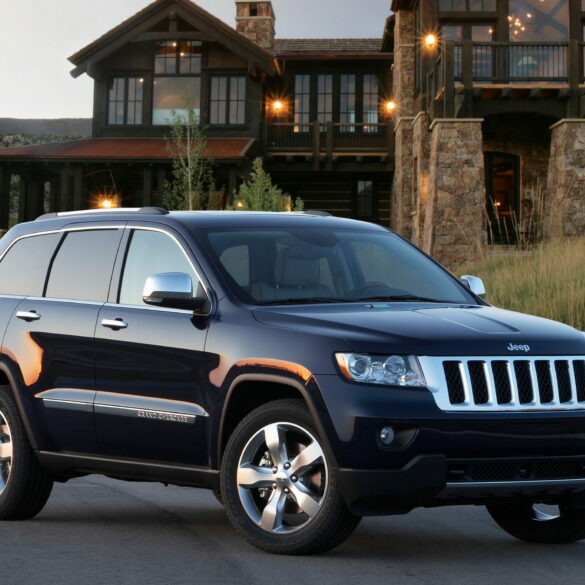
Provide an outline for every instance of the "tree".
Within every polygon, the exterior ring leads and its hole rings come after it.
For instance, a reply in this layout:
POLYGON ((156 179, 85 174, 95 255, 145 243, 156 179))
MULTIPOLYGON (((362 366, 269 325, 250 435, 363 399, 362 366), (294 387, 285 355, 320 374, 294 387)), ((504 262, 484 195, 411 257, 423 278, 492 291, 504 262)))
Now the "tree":
POLYGON ((165 193, 163 199, 165 206, 172 210, 197 210, 206 208, 210 192, 215 189, 213 174, 214 161, 208 149, 206 137, 193 103, 192 99, 184 95, 183 100, 184 109, 178 112, 173 110, 170 118, 171 137, 167 139, 167 149, 172 159, 172 181, 165 183, 165 193))
POLYGON ((256 158, 253 163, 253 169, 249 180, 241 185, 239 191, 235 197, 234 206, 230 208, 240 211, 275 211, 279 212, 286 211, 301 211, 305 208, 302 199, 296 198, 293 209, 291 197, 283 193, 283 191, 273 184, 270 174, 264 170, 262 158, 256 158))

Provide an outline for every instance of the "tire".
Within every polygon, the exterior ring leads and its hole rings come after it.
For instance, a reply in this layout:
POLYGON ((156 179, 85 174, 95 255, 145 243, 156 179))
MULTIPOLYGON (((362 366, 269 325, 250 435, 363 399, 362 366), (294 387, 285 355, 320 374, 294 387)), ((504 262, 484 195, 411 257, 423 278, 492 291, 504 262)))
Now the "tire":
POLYGON ((521 540, 529 542, 555 544, 570 543, 585 539, 585 509, 574 509, 564 504, 560 504, 554 512, 546 510, 541 506, 528 502, 521 502, 516 504, 498 505, 487 505, 487 510, 498 525, 509 534, 521 540))
POLYGON ((51 493, 53 482, 46 472, 41 468, 30 445, 10 388, 6 386, 0 386, 0 520, 24 520, 36 516, 44 507, 51 493))
POLYGON ((221 469, 221 489, 227 514, 232 524, 248 542, 263 551, 276 554, 300 555, 323 552, 339 545, 355 530, 361 518, 350 513, 342 499, 336 470, 325 454, 322 441, 302 401, 286 399, 269 403, 253 411, 236 428, 227 445, 221 469))

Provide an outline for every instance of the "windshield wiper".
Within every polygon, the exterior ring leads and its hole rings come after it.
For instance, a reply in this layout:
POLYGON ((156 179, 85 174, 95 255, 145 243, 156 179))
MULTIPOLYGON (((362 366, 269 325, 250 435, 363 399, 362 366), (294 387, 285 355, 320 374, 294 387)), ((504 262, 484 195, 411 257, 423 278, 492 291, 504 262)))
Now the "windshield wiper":
POLYGON ((312 298, 291 298, 279 300, 272 301, 263 303, 258 303, 262 306, 280 305, 303 304, 318 304, 339 303, 348 302, 348 299, 340 298, 318 297, 314 297, 312 298))
POLYGON ((379 296, 356 299, 354 301, 365 302, 411 302, 409 301, 418 302, 441 303, 449 303, 453 304, 455 301, 448 301, 414 295, 391 295, 387 296, 379 296))

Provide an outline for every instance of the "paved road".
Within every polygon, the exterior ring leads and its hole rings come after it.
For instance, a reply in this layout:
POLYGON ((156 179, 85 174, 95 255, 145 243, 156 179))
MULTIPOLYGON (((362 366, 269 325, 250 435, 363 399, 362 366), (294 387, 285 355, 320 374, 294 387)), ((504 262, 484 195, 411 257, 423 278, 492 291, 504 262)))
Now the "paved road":
POLYGON ((483 509, 470 507, 415 511, 408 516, 365 519, 351 539, 334 551, 317 557, 300 558, 265 555, 250 547, 234 533, 221 507, 209 492, 154 484, 131 484, 94 476, 56 485, 46 509, 35 520, 19 523, 0 523, 0 585, 138 585, 212 584, 303 585, 378 584, 481 585, 485 584, 574 585, 583 583, 585 543, 566 546, 538 546, 521 543, 501 532, 483 509))

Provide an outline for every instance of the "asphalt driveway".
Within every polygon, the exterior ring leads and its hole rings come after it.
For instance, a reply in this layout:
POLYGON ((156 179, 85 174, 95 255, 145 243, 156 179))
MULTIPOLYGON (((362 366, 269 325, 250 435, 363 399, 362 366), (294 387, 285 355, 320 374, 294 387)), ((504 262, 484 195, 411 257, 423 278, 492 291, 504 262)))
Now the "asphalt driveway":
POLYGON ((301 558, 272 556, 258 552, 238 537, 229 525, 222 508, 207 491, 150 484, 127 483, 91 476, 56 485, 48 505, 35 520, 19 523, 0 523, 0 585, 123 585, 228 584, 278 585, 288 583, 297 585, 382 584, 477 585, 482 584, 576 585, 583 582, 585 565, 585 543, 565 546, 530 545, 515 540, 500 531, 483 508, 465 507, 415 511, 408 516, 364 519, 356 532, 344 545, 325 555, 301 558))

